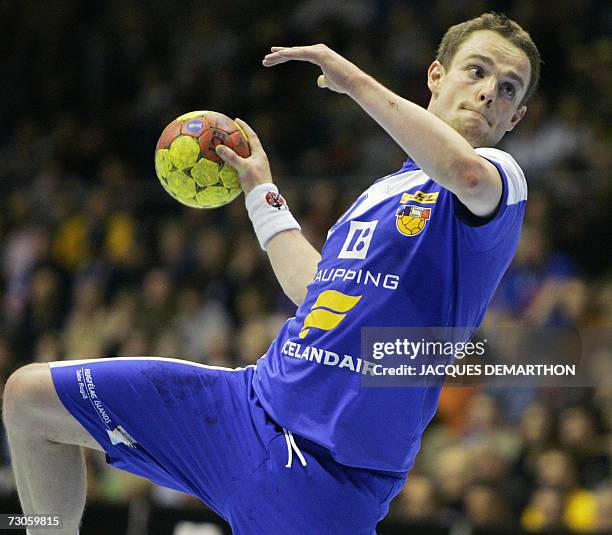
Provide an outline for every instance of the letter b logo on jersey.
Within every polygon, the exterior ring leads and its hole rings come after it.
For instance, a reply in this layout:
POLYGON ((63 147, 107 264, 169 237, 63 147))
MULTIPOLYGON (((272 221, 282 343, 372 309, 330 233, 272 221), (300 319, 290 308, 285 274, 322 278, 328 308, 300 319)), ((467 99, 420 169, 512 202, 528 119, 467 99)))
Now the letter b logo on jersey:
POLYGON ((346 239, 337 258, 352 259, 365 259, 378 221, 378 219, 370 222, 351 221, 349 231, 346 239))

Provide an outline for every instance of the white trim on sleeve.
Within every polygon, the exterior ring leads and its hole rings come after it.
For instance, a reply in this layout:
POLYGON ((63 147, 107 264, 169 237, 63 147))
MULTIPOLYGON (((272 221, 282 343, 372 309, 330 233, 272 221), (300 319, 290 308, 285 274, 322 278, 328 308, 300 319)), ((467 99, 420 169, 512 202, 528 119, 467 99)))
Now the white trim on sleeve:
POLYGON ((523 171, 511 155, 498 149, 492 148, 476 148, 475 150, 479 155, 495 162, 501 166, 505 173, 507 178, 508 193, 506 205, 516 204, 522 201, 526 201, 528 193, 527 183, 523 171))

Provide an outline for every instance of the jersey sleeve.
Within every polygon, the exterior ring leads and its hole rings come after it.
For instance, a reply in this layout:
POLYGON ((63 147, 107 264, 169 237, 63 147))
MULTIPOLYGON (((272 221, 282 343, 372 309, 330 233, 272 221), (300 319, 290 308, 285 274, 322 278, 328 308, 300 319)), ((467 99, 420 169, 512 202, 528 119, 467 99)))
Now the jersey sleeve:
POLYGON ((494 148, 478 148, 474 150, 481 156, 485 158, 496 167, 502 180, 502 194, 497 208, 490 216, 483 218, 472 214, 453 194, 454 212, 462 232, 466 239, 467 246, 474 251, 484 251, 496 247, 502 240, 514 236, 518 238, 527 199, 527 184, 522 170, 512 156, 505 152, 494 148))

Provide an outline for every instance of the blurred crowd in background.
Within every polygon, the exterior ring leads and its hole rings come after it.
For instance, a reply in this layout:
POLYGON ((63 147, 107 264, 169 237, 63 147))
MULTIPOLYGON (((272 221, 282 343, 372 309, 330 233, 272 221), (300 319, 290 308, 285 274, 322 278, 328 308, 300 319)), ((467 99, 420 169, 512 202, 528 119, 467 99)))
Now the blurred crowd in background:
MULTIPOLYGON (((610 208, 612 200, 612 5, 603 1, 414 1, 310 0, 295 2, 162 2, 161 0, 0 2, 0 23, 4 40, 0 156, 0 385, 15 368, 30 362, 97 357, 157 355, 231 367, 255 362, 296 307, 284 296, 254 236, 241 199, 213 212, 182 207, 164 193, 154 174, 153 153, 157 137, 168 122, 188 110, 211 109, 244 119, 256 129, 269 155, 275 179, 311 242, 320 249, 329 227, 367 184, 399 168, 405 156, 389 137, 348 98, 317 89, 315 66, 295 63, 265 70, 260 61, 271 46, 325 42, 401 95, 427 106, 426 69, 445 30, 451 25, 491 9, 507 13, 531 33, 544 59, 540 90, 528 104, 526 119, 501 144, 522 165, 531 191, 519 250, 493 301, 486 322, 489 327, 502 324, 610 328, 612 313, 612 272, 610 262, 610 208)), ((470 533, 471 527, 496 525, 538 533, 567 529, 576 532, 612 533, 612 489, 610 459, 612 448, 612 347, 602 349, 599 379, 591 388, 523 389, 445 388, 436 418, 425 435, 418 461, 403 492, 391 506, 392 521, 452 526, 454 533, 470 533)), ((102 456, 89 454, 90 499, 123 502, 146 495, 157 503, 203 508, 192 499, 105 467, 102 456)), ((0 495, 14 492, 7 446, 3 441, 0 495)))

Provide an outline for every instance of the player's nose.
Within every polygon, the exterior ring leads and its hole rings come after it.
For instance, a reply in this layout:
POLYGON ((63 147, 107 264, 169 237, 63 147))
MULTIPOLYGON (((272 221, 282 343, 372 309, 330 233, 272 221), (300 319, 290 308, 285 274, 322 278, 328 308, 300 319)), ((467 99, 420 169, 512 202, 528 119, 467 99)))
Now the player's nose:
POLYGON ((497 89, 496 87, 497 85, 496 81, 492 76, 486 80, 483 81, 479 88, 478 97, 479 102, 487 107, 487 108, 491 106, 495 100, 496 93, 497 89))

